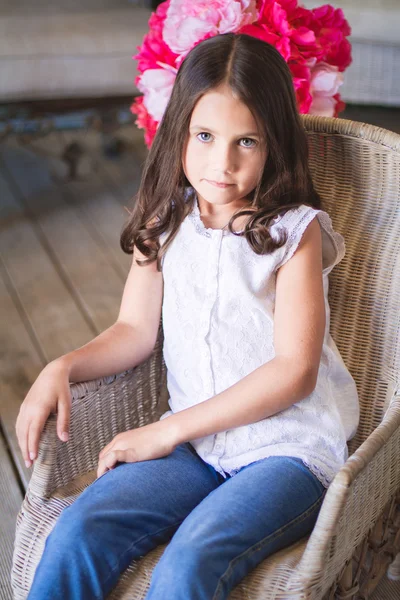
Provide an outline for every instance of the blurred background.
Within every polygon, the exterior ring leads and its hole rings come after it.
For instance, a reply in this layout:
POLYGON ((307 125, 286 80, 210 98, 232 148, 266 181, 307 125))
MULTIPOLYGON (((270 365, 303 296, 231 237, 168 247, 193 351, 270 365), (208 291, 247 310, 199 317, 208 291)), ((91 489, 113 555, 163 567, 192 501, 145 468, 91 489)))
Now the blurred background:
MULTIPOLYGON (((0 492, 3 511, 0 520, 0 600, 12 598, 9 578, 17 513, 30 478, 19 450, 15 434, 15 423, 21 403, 41 369, 50 361, 84 344, 115 321, 131 259, 119 249, 119 235, 138 185, 147 149, 130 108, 133 98, 141 93, 133 84, 137 73, 133 56, 148 30, 148 19, 159 2, 130 0, 0 0, 0 418, 0 492)), ((336 7, 341 7, 352 28, 351 38, 353 62, 345 73, 345 80, 340 92, 347 108, 339 117, 372 124, 400 133, 400 0, 344 0, 329 2, 336 7)), ((374 600, 400 597, 400 584, 384 581, 374 593, 374 600)), ((309 9, 324 3, 304 0, 303 4, 309 9)))

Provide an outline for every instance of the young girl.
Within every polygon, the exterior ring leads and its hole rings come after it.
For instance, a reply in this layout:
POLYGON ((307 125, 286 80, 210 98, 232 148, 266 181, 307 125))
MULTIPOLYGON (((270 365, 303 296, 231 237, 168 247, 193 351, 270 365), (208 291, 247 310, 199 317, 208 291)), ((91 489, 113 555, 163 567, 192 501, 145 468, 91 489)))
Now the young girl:
POLYGON ((227 598, 231 589, 267 556, 311 533, 327 487, 348 456, 346 443, 355 433, 360 415, 355 385, 329 333, 328 274, 344 255, 344 242, 321 207, 308 169, 306 137, 297 111, 290 70, 276 49, 261 40, 245 35, 225 34, 203 41, 189 53, 178 72, 172 95, 147 158, 134 210, 121 238, 122 249, 134 255, 117 322, 87 345, 48 364, 25 398, 17 423, 19 442, 28 465, 36 458, 39 435, 51 410, 58 410, 58 436, 67 440, 70 402, 69 383, 121 372, 147 359, 154 348, 162 311, 170 410, 157 422, 118 435, 100 452, 97 478, 61 516, 49 537, 31 588, 29 599, 97 599, 106 597, 130 563, 166 541, 170 542, 153 573, 146 600, 219 600, 227 598))

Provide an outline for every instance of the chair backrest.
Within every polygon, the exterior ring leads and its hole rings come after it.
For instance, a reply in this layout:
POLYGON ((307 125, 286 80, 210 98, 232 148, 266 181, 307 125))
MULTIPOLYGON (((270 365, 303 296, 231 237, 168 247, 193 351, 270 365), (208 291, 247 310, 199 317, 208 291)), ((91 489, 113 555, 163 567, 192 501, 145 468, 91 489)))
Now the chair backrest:
POLYGON ((308 135, 311 172, 316 189, 321 195, 325 210, 330 214, 335 229, 344 236, 346 244, 346 257, 330 274, 331 334, 356 382, 360 398, 361 417, 357 434, 349 443, 349 453, 353 452, 379 424, 396 390, 400 387, 400 135, 373 126, 340 119, 303 116, 303 122, 308 135))

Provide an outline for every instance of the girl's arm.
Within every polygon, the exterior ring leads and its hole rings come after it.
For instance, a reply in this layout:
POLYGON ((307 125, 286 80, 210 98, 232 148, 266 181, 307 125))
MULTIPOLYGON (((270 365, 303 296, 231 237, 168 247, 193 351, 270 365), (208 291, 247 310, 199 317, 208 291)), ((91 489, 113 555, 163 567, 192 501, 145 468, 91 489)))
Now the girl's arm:
POLYGON ((69 387, 69 381, 78 382, 116 374, 141 363, 152 353, 156 340, 160 321, 163 289, 162 273, 157 271, 156 263, 141 267, 136 264, 135 257, 144 257, 135 249, 132 265, 125 286, 118 318, 116 323, 85 345, 49 363, 42 371, 30 389, 21 406, 16 425, 16 430, 20 447, 27 467, 36 459, 41 432, 50 413, 57 412, 57 434, 62 441, 68 441, 71 397, 69 387))
POLYGON ((163 290, 162 273, 157 271, 156 261, 143 267, 136 264, 136 258, 145 258, 135 247, 131 268, 125 285, 118 318, 114 324, 85 345, 53 361, 64 367, 68 371, 69 380, 75 382, 85 381, 119 373, 143 362, 151 355, 155 345, 160 321, 163 290))
POLYGON ((322 247, 320 225, 315 218, 307 228, 297 250, 291 259, 278 270, 276 286, 276 300, 274 320, 274 337, 275 357, 223 392, 203 402, 174 414, 164 420, 165 425, 172 429, 176 445, 181 443, 258 421, 278 413, 305 398, 314 390, 317 380, 325 329, 325 309, 322 272, 322 247))

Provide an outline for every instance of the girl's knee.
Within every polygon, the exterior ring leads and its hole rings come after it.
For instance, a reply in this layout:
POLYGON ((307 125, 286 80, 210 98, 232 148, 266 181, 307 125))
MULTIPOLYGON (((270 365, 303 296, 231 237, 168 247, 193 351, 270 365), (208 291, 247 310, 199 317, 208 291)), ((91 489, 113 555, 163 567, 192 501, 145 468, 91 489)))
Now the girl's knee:
POLYGON ((201 550, 184 544, 175 544, 171 541, 165 550, 162 556, 155 567, 152 576, 152 580, 165 589, 169 588, 171 583, 177 579, 190 581, 194 581, 202 570, 203 564, 206 560, 206 556, 205 549, 201 550), (172 578, 171 582, 169 584, 169 578, 172 578))
POLYGON ((48 539, 59 546, 67 548, 72 544, 80 544, 95 534, 96 528, 96 520, 94 515, 83 509, 74 511, 75 507, 71 506, 64 509, 50 534, 48 539))
POLYGON ((179 569, 184 568, 185 570, 194 571, 206 556, 209 551, 209 547, 210 543, 209 539, 202 530, 201 525, 185 528, 185 533, 178 530, 172 538, 164 552, 161 559, 162 563, 174 564, 179 565, 179 569))

